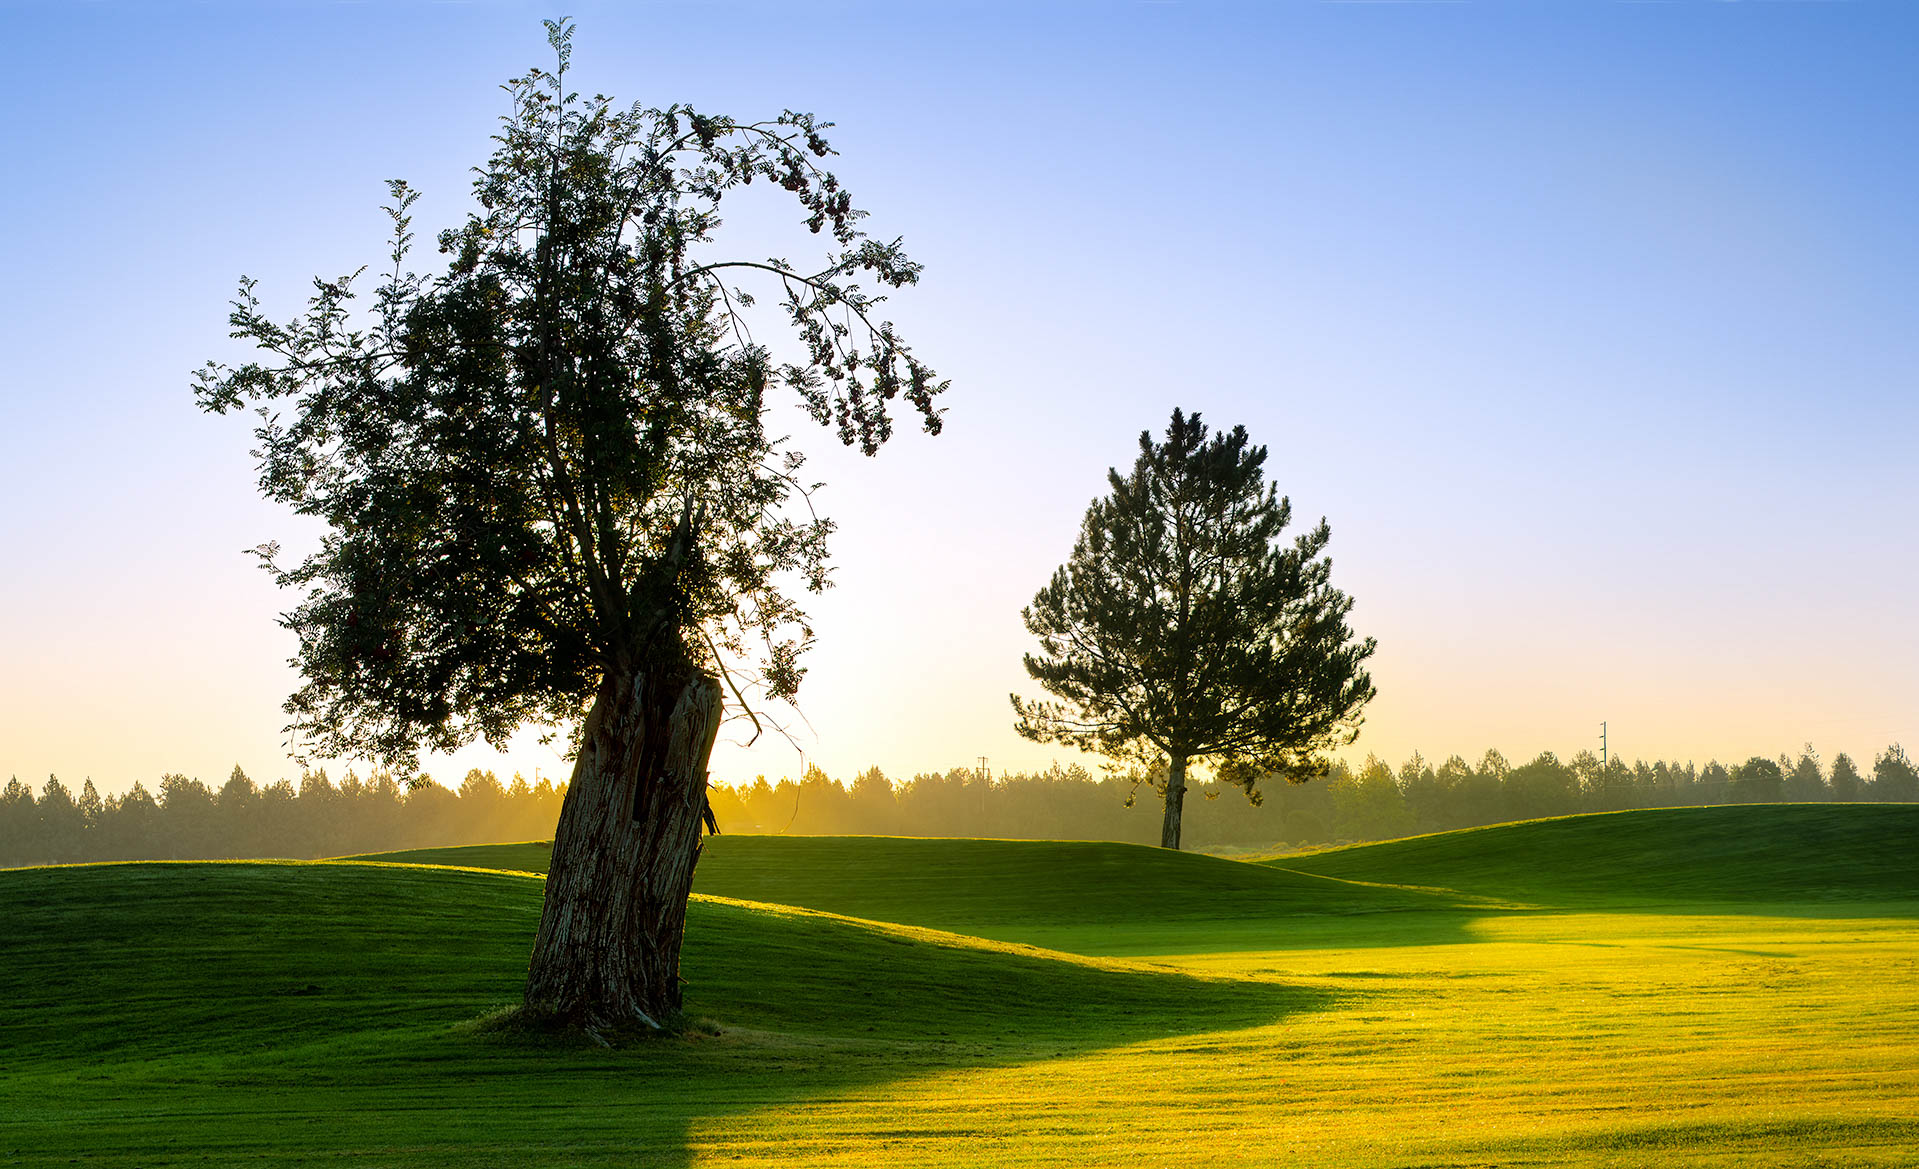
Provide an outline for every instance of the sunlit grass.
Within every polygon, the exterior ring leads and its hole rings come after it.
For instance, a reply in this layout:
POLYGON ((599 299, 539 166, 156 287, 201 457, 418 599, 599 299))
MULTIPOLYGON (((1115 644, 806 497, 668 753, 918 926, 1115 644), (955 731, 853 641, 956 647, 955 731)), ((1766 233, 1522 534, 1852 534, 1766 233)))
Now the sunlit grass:
MULTIPOLYGON (((1499 911, 1474 895, 1512 896, 1522 850, 1462 854, 1458 895, 1392 887, 1448 885, 1429 842, 1416 866, 1383 851, 1319 865, 1363 875, 1361 885, 1149 850, 959 842, 726 843, 715 847, 702 887, 764 899, 780 865, 796 871, 786 899, 818 901, 812 913, 704 896, 689 919, 688 1009, 719 1020, 724 1034, 645 1042, 614 1051, 488 1035, 463 1024, 515 995, 540 902, 536 879, 475 870, 538 867, 525 845, 417 857, 457 868, 392 865, 137 865, 1 873, 0 1164, 284 1164, 357 1157, 374 1164, 1217 1165, 1878 1165, 1919 1163, 1919 895, 1871 808, 1850 829, 1870 871, 1835 901, 1782 901, 1779 876, 1826 862, 1778 852, 1742 886, 1773 899, 1638 902, 1624 878, 1610 907, 1589 864, 1578 906, 1499 911), (966 914, 997 920, 997 942, 940 932, 966 914), (1081 881, 1087 922, 1065 920, 1065 896, 1081 881), (834 916, 886 907, 903 926, 834 916), (945 876, 901 884, 902 864, 945 876), (1092 957, 1032 950, 1033 940, 1092 957)), ((1656 818, 1611 818, 1642 857, 1658 832, 1656 818)), ((1557 829, 1543 829, 1540 860, 1579 870, 1557 829)), ((1626 847, 1589 836, 1593 857, 1626 847)))
POLYGON ((713 1156, 782 1154, 797 1164, 915 1164, 950 1156, 952 1134, 966 1133, 967 1156, 983 1164, 1381 1165, 1761 1163, 1910 1164, 1919 1158, 1919 1126, 1909 1104, 1919 1092, 1919 927, 1910 918, 1844 919, 1667 915, 1539 914, 1480 922, 1462 945, 1390 947, 1368 937, 1363 947, 1179 957, 1178 968, 1315 988, 1328 994, 1326 1007, 1253 1028, 1161 1038, 1032 1063, 947 1070, 890 1084, 882 1094, 815 1100, 693 1126, 692 1147, 713 1156))

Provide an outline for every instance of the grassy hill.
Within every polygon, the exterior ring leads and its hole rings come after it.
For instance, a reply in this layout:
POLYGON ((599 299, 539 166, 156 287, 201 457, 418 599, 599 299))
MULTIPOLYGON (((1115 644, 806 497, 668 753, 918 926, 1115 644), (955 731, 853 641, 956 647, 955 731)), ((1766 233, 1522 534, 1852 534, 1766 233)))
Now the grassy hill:
POLYGON ((1587 907, 1684 902, 1728 903, 1871 902, 1919 900, 1919 805, 1837 804, 1782 804, 1660 809, 1573 816, 1494 826, 1352 847, 1264 862, 1268 867, 1354 880, 1436 888, 1458 893, 1562 907, 1587 907))
MULTIPOLYGON (((721 836, 709 839, 696 871, 697 893, 804 907, 858 918, 903 923, 1084 954, 1173 953, 1192 948, 1279 948, 1311 942, 1316 918, 1413 910, 1447 911, 1437 918, 1393 918, 1393 924, 1429 932, 1455 925, 1463 908, 1483 908, 1485 899, 1378 886, 1144 846, 1098 842, 872 837, 721 836)), ((463 865, 544 873, 551 846, 532 842, 381 854, 360 859, 463 865)))
POLYGON ((509 1149, 585 1150, 581 1163, 682 1164, 685 1126, 749 1099, 757 1105, 945 1068, 1052 1058, 1143 1040, 1268 1022, 1325 997, 1308 990, 1082 959, 903 927, 701 897, 691 907, 684 965, 689 1013, 722 1015, 727 1031, 717 1038, 654 1041, 616 1052, 581 1045, 553 1048, 469 1029, 488 1009, 516 1001, 541 901, 537 881, 497 872, 358 864, 240 862, 87 866, 0 871, 7 922, 0 952, 0 1157, 48 1141, 125 1163, 285 1160, 288 1142, 315 1159, 347 1155, 434 1165, 498 1163, 509 1149), (780 1077, 795 1057, 808 1067, 803 1082, 780 1077))
POLYGON ((543 845, 412 853, 411 862, 132 864, 0 871, 0 1166, 476 1165, 663 1166, 737 1163, 880 1169, 936 1164, 1059 1169, 1066 1166, 1670 1166, 1914 1164, 1919 1141, 1919 982, 1919 912, 1911 861, 1912 808, 1689 809, 1544 821, 1286 859, 1286 868, 1122 846, 1000 841, 724 837, 712 843, 688 920, 684 969, 689 1010, 720 1028, 606 1048, 495 1030, 486 1021, 517 997, 539 909, 543 845), (1037 938, 1150 959, 1079 957, 1008 942, 1037 938), (714 891, 827 906, 853 916, 718 897, 714 891), (1500 910, 1515 899, 1555 912, 1500 910), (974 924, 973 937, 926 928, 974 924))

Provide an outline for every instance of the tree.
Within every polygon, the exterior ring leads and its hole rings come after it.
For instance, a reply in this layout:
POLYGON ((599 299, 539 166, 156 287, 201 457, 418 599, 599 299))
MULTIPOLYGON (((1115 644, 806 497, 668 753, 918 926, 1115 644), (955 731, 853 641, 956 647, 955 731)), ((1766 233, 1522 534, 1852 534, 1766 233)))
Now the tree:
POLYGON ((858 831, 871 834, 885 834, 892 830, 897 816, 897 796, 891 782, 878 766, 872 766, 857 775, 849 793, 858 831))
POLYGON ((1816 801, 1828 798, 1829 792, 1816 752, 1811 743, 1807 743, 1787 777, 1788 798, 1798 801, 1816 801))
POLYGON ((1437 776, 1430 764, 1416 748, 1412 755, 1402 766, 1398 775, 1398 783, 1404 803, 1414 822, 1417 831, 1426 832, 1442 830, 1446 814, 1444 804, 1445 796, 1437 776))
POLYGON ((1390 767, 1375 756, 1369 755, 1357 773, 1343 774, 1330 785, 1334 814, 1334 829, 1339 838, 1351 840, 1381 839, 1407 835, 1416 829, 1415 821, 1390 767))
POLYGON ((1894 743, 1875 759, 1871 790, 1873 799, 1888 802, 1906 802, 1919 800, 1919 772, 1901 745, 1894 743))
POLYGON ((1060 701, 1028 701, 1012 695, 1019 733, 1031 740, 1066 744, 1165 774, 1161 846, 1178 848, 1189 764, 1211 760, 1216 779, 1242 789, 1256 803, 1261 776, 1278 775, 1297 783, 1326 774, 1326 750, 1353 742, 1374 689, 1362 666, 1376 646, 1371 638, 1356 642, 1346 620, 1352 601, 1331 585, 1326 521, 1287 544, 1281 537, 1291 518, 1290 502, 1264 481, 1265 446, 1251 446, 1243 426, 1211 436, 1200 415, 1174 411, 1163 444, 1141 433, 1140 453, 1130 476, 1109 469, 1110 495, 1090 505, 1070 557, 1021 614, 1042 651, 1024 656, 1028 674, 1060 701))
POLYGON ((793 697, 810 633, 793 591, 825 587, 828 521, 812 514, 800 456, 768 428, 767 395, 790 390, 813 419, 869 455, 888 439, 902 397, 935 434, 942 382, 911 353, 859 280, 900 288, 920 274, 898 244, 867 238, 849 195, 824 166, 827 123, 791 110, 761 122, 582 98, 566 89, 572 26, 548 22, 557 70, 532 70, 507 85, 512 105, 473 184, 478 209, 437 239, 447 267, 431 279, 407 270, 414 190, 392 182, 393 250, 365 321, 354 315, 355 277, 318 282, 304 314, 288 326, 271 321, 244 277, 230 317, 234 334, 268 355, 236 368, 210 363, 197 380, 200 404, 219 413, 259 401, 260 489, 329 527, 317 553, 285 566, 269 544, 259 554, 279 583, 302 594, 282 622, 296 633, 303 686, 286 703, 297 745, 317 756, 369 758, 414 775, 420 749, 449 750, 480 737, 499 745, 524 724, 568 730, 574 757, 525 994, 528 1011, 589 1028, 661 1022, 679 1006, 679 944, 705 806, 706 763, 721 717, 724 680, 738 706, 793 697), (718 253, 721 201, 757 181, 791 193, 809 230, 830 242, 821 269, 718 253), (800 343, 781 363, 752 334, 753 295, 730 281, 763 280, 800 343))
POLYGON ((32 850, 38 847, 36 810, 33 791, 29 785, 21 783, 15 774, 0 792, 0 868, 33 862, 26 858, 37 856, 32 850))
POLYGON ((1567 814, 1578 810, 1578 780, 1573 769, 1560 761, 1553 752, 1544 751, 1527 763, 1511 769, 1502 780, 1502 793, 1505 799, 1507 815, 1513 819, 1526 819, 1567 814))
POLYGON ((1754 756, 1731 770, 1730 799, 1740 802, 1777 802, 1783 794, 1784 776, 1781 766, 1775 761, 1761 756, 1754 756))
POLYGON ((55 863, 76 861, 82 859, 80 851, 83 843, 84 815, 67 788, 54 775, 50 775, 34 808, 38 815, 38 834, 43 855, 55 863))
POLYGON ((1863 780, 1849 754, 1842 752, 1834 757, 1829 782, 1832 800, 1840 802, 1858 801, 1862 795, 1863 780))
POLYGON ((1715 759, 1710 761, 1700 771, 1697 783, 1702 803, 1715 804, 1731 802, 1734 797, 1730 794, 1731 776, 1727 768, 1715 759))

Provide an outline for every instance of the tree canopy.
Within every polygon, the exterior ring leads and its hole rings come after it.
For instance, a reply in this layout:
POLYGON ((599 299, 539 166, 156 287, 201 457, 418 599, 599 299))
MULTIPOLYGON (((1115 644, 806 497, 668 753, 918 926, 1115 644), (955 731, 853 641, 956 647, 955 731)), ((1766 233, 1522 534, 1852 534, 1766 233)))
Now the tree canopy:
POLYGON ((1356 639, 1346 620, 1353 602, 1331 584, 1326 521, 1287 542, 1292 507, 1264 477, 1267 448, 1251 445, 1244 427, 1212 435, 1200 416, 1175 410, 1162 443, 1143 431, 1133 472, 1108 471, 1110 494, 1091 503, 1070 557, 1021 615, 1041 650, 1024 658, 1027 671, 1055 700, 1031 701, 1012 695, 1019 733, 1035 741, 1060 743, 1166 771, 1166 816, 1161 843, 1177 848, 1187 762, 1210 760, 1215 777, 1256 797, 1262 776, 1275 775, 1297 782, 1325 774, 1326 750, 1353 741, 1374 688, 1362 667, 1376 643, 1356 639))
POLYGON ((326 525, 318 550, 287 566, 270 543, 258 551, 281 585, 301 594, 282 622, 297 635, 302 687, 287 701, 292 733, 322 757, 362 757, 411 771, 422 748, 448 751, 480 736, 497 745, 529 722, 572 732, 575 763, 558 827, 525 999, 529 1012, 585 1027, 662 1026, 680 1006, 678 955, 702 823, 712 826, 706 770, 729 684, 737 710, 796 693, 810 631, 793 589, 824 587, 829 522, 812 511, 801 455, 767 427, 769 391, 790 391, 813 419, 869 455, 888 439, 900 399, 935 433, 944 383, 911 352, 860 280, 897 289, 920 275, 898 243, 868 238, 849 194, 826 168, 828 123, 791 111, 759 121, 582 97, 566 87, 573 27, 546 23, 557 64, 508 83, 511 107, 474 182, 475 211, 437 237, 445 268, 429 277, 410 271, 412 188, 391 183, 392 260, 361 319, 354 274, 319 282, 302 316, 276 324, 244 277, 230 317, 233 335, 267 354, 235 368, 210 362, 196 385, 200 404, 216 413, 257 402, 261 492, 326 525), (817 269, 718 251, 721 204, 755 183, 787 191, 827 253, 817 269), (774 291, 796 350, 784 361, 754 336, 752 279, 774 291))
POLYGON ((231 314, 232 334, 265 352, 236 368, 212 362, 196 378, 199 403, 216 413, 259 402, 259 489, 328 526, 317 551, 284 566, 272 544, 258 550, 280 584, 303 595, 282 621, 297 634, 304 685, 286 704, 301 743, 321 757, 358 756, 411 767, 420 748, 448 751, 479 736, 498 744, 525 722, 574 726, 606 670, 648 655, 663 640, 709 671, 752 660, 742 678, 775 699, 795 693, 808 629, 786 581, 822 587, 830 522, 792 503, 807 492, 800 455, 766 429, 766 393, 784 387, 843 441, 871 455, 892 433, 891 406, 900 398, 936 433, 943 382, 910 352, 859 279, 894 288, 915 283, 920 271, 898 244, 869 238, 849 194, 827 169, 829 124, 795 111, 747 122, 682 106, 624 108, 566 90, 572 27, 548 23, 558 69, 533 69, 507 86, 513 104, 472 187, 477 209, 437 238, 445 269, 427 277, 411 272, 413 188, 392 181, 390 263, 359 316, 362 270, 315 284, 304 314, 276 323, 244 277, 231 314), (830 241, 825 262, 813 270, 715 252, 721 202, 757 182, 791 193, 806 228, 830 241), (769 285, 801 345, 786 363, 753 336, 751 277, 769 285))

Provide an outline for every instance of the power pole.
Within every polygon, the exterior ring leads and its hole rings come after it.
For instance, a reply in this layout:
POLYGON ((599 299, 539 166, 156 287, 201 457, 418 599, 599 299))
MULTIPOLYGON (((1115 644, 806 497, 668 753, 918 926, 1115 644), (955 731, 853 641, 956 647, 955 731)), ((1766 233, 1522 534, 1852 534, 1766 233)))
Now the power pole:
POLYGON ((1601 727, 1601 734, 1599 737, 1601 745, 1601 753, 1602 773, 1608 762, 1607 723, 1602 720, 1601 727))

